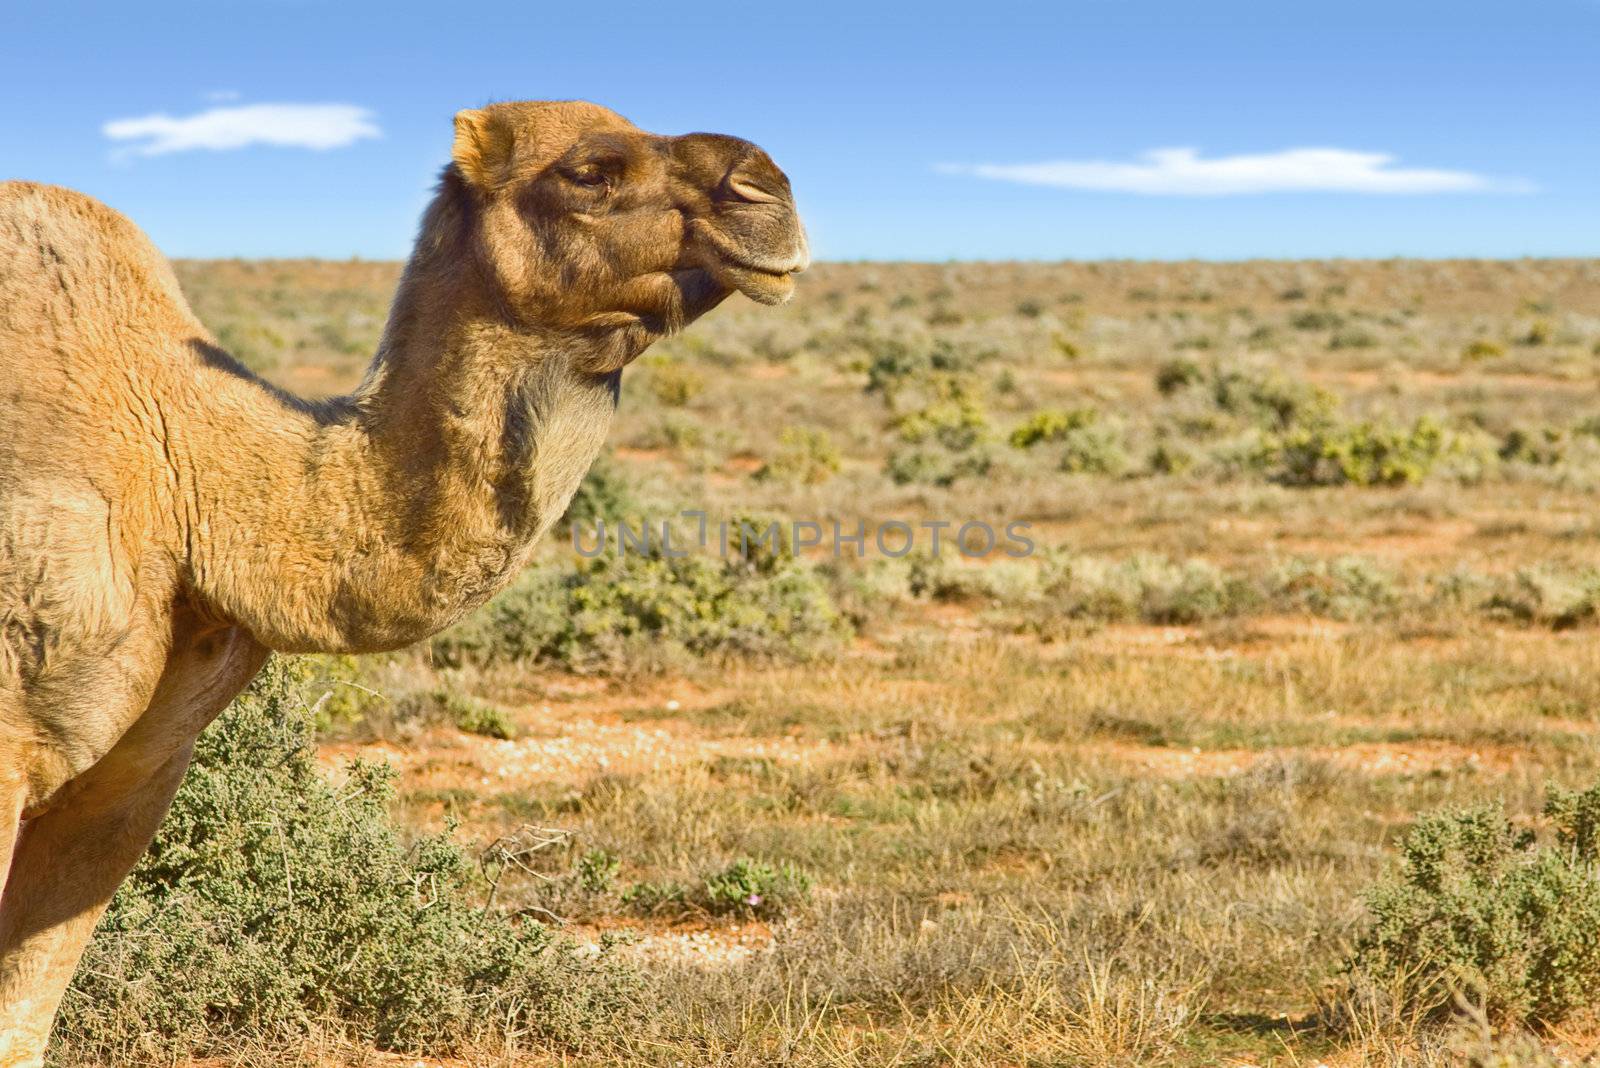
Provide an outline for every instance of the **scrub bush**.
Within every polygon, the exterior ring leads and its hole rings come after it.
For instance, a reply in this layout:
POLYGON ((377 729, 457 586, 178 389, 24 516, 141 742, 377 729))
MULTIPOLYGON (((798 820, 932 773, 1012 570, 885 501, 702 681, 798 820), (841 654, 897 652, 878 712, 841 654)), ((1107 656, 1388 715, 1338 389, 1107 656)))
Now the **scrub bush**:
POLYGON ((449 833, 410 841, 388 815, 392 773, 386 765, 355 762, 337 784, 317 764, 310 704, 303 699, 309 672, 301 662, 278 659, 202 734, 189 772, 152 847, 115 895, 64 1001, 55 1056, 61 1064, 167 1062, 172 1056, 218 1052, 239 1041, 280 1041, 321 1028, 387 1049, 442 1053, 485 1041, 520 1040, 572 1049, 631 1013, 639 980, 602 944, 598 950, 482 906, 475 863, 449 833))

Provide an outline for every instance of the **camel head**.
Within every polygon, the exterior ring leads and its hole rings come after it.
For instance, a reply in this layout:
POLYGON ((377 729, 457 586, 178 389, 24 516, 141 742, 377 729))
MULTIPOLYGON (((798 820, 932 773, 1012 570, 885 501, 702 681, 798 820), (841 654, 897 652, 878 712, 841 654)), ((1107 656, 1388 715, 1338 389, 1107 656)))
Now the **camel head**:
POLYGON ((475 261, 484 267, 502 307, 527 327, 623 335, 623 363, 655 338, 680 328, 736 291, 764 304, 780 304, 792 296, 795 274, 809 265, 808 247, 786 176, 759 147, 737 138, 703 133, 667 137, 645 132, 608 109, 585 102, 503 102, 456 114, 452 165, 446 171, 443 193, 463 202, 460 215, 475 261))

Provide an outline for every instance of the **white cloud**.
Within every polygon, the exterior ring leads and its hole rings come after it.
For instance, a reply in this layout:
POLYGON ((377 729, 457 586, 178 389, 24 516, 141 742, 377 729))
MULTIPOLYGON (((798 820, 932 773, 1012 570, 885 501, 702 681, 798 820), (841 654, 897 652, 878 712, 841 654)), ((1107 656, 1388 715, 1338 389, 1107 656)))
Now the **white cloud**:
POLYGON ((212 102, 230 102, 239 99, 241 95, 237 90, 229 89, 219 89, 206 92, 203 97, 212 102))
POLYGON ((230 150, 259 145, 325 150, 342 147, 359 140, 381 136, 370 110, 348 104, 257 104, 232 107, 219 107, 182 117, 159 114, 113 120, 103 124, 102 132, 111 141, 128 142, 118 153, 148 156, 195 150, 230 150))
POLYGON ((1201 158, 1197 148, 1178 147, 1156 149, 1140 154, 1136 163, 1098 160, 1040 162, 1028 164, 943 164, 937 170, 1023 184, 1150 195, 1215 196, 1282 192, 1331 192, 1368 194, 1479 193, 1533 192, 1535 186, 1521 179, 1502 180, 1463 171, 1398 167, 1392 154, 1333 148, 1294 148, 1268 153, 1201 158))

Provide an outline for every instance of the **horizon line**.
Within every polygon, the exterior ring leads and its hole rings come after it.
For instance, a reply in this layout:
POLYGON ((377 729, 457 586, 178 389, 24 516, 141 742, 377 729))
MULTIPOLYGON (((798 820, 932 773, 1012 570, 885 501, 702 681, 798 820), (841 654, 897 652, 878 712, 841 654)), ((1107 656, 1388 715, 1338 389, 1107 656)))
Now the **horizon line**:
MULTIPOLYGON (((1186 264, 1341 263, 1364 264, 1396 262, 1473 262, 1488 263, 1600 261, 1600 250, 1592 253, 1527 253, 1512 255, 1465 254, 1423 255, 1346 255, 1340 254, 1289 256, 1262 255, 1246 256, 1096 256, 1051 258, 1028 256, 1008 257, 882 258, 864 257, 815 260, 808 270, 826 266, 959 265, 1021 265, 1050 266, 1108 264, 1186 264)), ((367 264, 404 266, 409 257, 385 257, 354 254, 347 256, 302 255, 174 255, 165 257, 173 263, 288 263, 367 264)))

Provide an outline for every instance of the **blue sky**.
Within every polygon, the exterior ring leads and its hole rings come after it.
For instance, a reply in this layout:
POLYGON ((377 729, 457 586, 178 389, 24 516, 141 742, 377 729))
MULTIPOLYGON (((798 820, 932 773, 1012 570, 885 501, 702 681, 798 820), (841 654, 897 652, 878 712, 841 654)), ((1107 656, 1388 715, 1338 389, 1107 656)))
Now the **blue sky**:
POLYGON ((62 0, 10 10, 0 51, 0 173, 82 188, 129 214, 172 256, 403 256, 449 143, 451 113, 495 99, 584 97, 606 104, 658 133, 716 130, 755 139, 791 174, 818 256, 835 259, 1600 255, 1600 0, 1239 3, 1232 0, 1065 0, 1053 4, 611 2, 408 4, 253 2, 85 4, 62 0), (191 147, 272 134, 335 146, 191 147))

